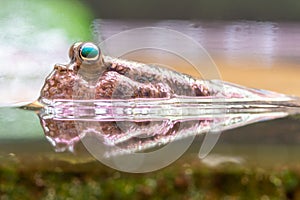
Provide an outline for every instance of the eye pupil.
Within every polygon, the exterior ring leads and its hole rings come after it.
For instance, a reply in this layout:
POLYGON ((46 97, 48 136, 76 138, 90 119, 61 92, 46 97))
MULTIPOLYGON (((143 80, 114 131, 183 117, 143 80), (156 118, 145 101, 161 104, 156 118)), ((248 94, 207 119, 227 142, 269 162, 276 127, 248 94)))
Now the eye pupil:
POLYGON ((93 44, 87 44, 83 45, 80 51, 80 56, 81 54, 82 59, 92 60, 96 60, 98 58, 99 54, 99 49, 93 44))

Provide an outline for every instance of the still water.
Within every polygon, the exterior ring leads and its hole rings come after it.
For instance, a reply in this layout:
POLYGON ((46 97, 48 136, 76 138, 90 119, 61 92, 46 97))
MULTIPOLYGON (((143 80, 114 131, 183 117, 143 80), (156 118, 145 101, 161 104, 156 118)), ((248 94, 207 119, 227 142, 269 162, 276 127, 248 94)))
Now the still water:
MULTIPOLYGON (((256 22, 247 21, 227 22, 156 21, 122 21, 104 20, 95 22, 96 41, 100 42, 121 31, 144 26, 148 26, 173 29, 182 32, 200 43, 210 55, 216 66, 223 80, 251 87, 269 90, 290 95, 300 95, 300 80, 298 76, 300 72, 299 64, 300 44, 300 31, 299 24, 293 23, 256 22)), ((0 152, 1 166, 6 167, 13 166, 25 170, 38 169, 49 170, 55 168, 59 170, 67 170, 70 166, 81 166, 80 170, 88 171, 93 167, 102 165, 86 151, 85 147, 78 138, 78 133, 73 131, 73 125, 60 119, 52 119, 48 114, 34 110, 29 110, 11 107, 1 107, 0 112, 0 152), (52 123, 57 120, 58 124, 52 123)), ((254 167, 266 169, 281 168, 285 167, 292 168, 300 166, 299 154, 300 134, 299 115, 281 115, 277 113, 274 120, 268 120, 273 117, 262 118, 227 129, 222 132, 216 144, 208 156, 199 160, 198 153, 204 138, 204 134, 190 134, 195 136, 191 145, 180 160, 185 164, 195 162, 211 167, 216 167, 228 163, 238 166, 254 167)), ((117 122, 127 132, 140 134, 146 130, 151 132, 171 125, 164 121, 147 124, 140 123, 134 126, 134 131, 128 124, 133 122, 117 122)), ((158 55, 150 49, 129 52, 122 57, 132 60, 150 63, 155 63, 158 55)), ((183 61, 175 61, 167 54, 160 53, 159 58, 169 60, 168 64, 178 71, 192 75, 197 75, 195 70, 187 67, 187 63, 183 61)), ((191 132, 206 128, 207 121, 204 120, 196 125, 187 123, 182 132, 191 132)), ((22 99, 21 94, 13 94, 1 100, 4 105, 14 104, 22 99)), ((11 81, 11 70, 3 71, 1 81, 11 81)), ((122 144, 121 148, 136 148, 140 144, 133 142, 122 144)), ((110 142, 119 143, 129 140, 126 135, 119 138, 113 138, 110 142)), ((29 99, 37 99, 36 86, 29 99)), ((158 35, 151 35, 159 41, 164 42, 165 38, 158 35)), ((4 95, 7 89, 2 83, 1 89, 4 95)), ((41 84, 45 77, 35 77, 41 84)), ((90 128, 96 126, 93 122, 83 122, 89 124, 90 128)), ((81 123, 75 125, 75 130, 80 130, 81 123)), ((108 46, 105 52, 114 52, 108 46)), ((173 163, 170 167, 176 167, 177 163, 173 163)), ((161 148, 158 146, 150 146, 152 148, 161 148)), ((24 86, 16 84, 16 88, 24 86)), ((136 150, 149 150, 145 148, 136 150)), ((187 49, 188 54, 193 54, 187 49)), ((112 150, 107 153, 114 153, 112 150)), ((23 79, 22 75, 17 74, 23 79)))
MULTIPOLYGON (((300 28, 298 24, 288 23, 254 22, 245 21, 233 22, 199 22, 177 21, 146 21, 146 22, 102 20, 94 23, 97 36, 96 40, 101 41, 122 31, 145 26, 168 28, 184 33, 198 42, 207 50, 216 64, 221 75, 224 80, 252 87, 261 88, 292 95, 299 95, 299 57, 300 49, 299 36, 300 28)), ((297 117, 289 116, 282 119, 257 123, 232 130, 225 131, 222 135, 212 154, 227 157, 229 161, 236 158, 246 164, 259 163, 263 165, 281 163, 292 160, 289 164, 298 165, 297 152, 300 137, 298 133, 299 129, 297 117), (276 157, 272 152, 276 151, 276 157)), ((2 158, 7 159, 12 155, 16 156, 32 151, 36 153, 45 151, 48 153, 40 156, 50 154, 59 158, 62 154, 55 154, 51 144, 55 145, 46 139, 39 119, 34 111, 11 108, 1 108, 1 150, 2 158)), ((124 58, 151 63, 155 57, 149 49, 142 52, 136 51, 126 54, 124 58)), ((184 63, 174 63, 176 70, 194 75, 193 69, 187 68, 184 63)), ((56 147, 56 151, 73 150, 74 147, 56 147)), ((160 41, 164 41, 163 35, 151 35, 160 41)), ((200 146, 201 140, 198 138, 193 146, 200 146)), ((69 156, 77 160, 76 156, 70 154, 69 156)), ((46 77, 38 77, 38 80, 42 80, 46 77)), ((185 48, 181 46, 177 47, 175 43, 176 48, 185 48)), ((170 59, 167 54, 165 59, 170 59)))

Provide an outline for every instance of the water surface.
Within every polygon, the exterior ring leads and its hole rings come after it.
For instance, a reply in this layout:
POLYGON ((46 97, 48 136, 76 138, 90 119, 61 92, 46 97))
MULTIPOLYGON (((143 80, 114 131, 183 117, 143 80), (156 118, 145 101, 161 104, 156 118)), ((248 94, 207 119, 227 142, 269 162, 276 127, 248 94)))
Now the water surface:
MULTIPOLYGON (((155 26, 174 29, 183 32, 203 45, 217 65, 221 75, 224 80, 251 87, 261 88, 292 95, 299 95, 300 82, 298 76, 300 72, 299 64, 300 42, 300 29, 298 23, 257 22, 247 21, 217 22, 189 21, 123 21, 103 20, 98 22, 102 40, 120 31, 143 26, 155 26)), ((236 164, 267 166, 286 164, 298 166, 299 162, 297 158, 300 134, 299 133, 300 126, 297 117, 290 116, 285 118, 272 121, 261 122, 232 130, 225 131, 211 154, 218 155, 221 160, 230 162, 235 159, 239 160, 236 164)), ((33 157, 38 163, 45 158, 56 159, 74 163, 90 162, 93 158, 84 152, 82 157, 77 157, 77 154, 65 153, 55 153, 54 149, 46 138, 40 124, 39 119, 34 111, 24 110, 13 108, 1 108, 0 125, 1 158, 5 163, 13 157, 24 161, 23 155, 38 155, 33 157)), ((126 55, 125 58, 143 61, 153 59, 150 50, 140 52, 132 52, 126 55)), ((196 155, 204 136, 198 136, 189 152, 196 153, 193 159, 198 160, 196 155)), ((185 64, 174 63, 174 67, 179 71, 191 74, 196 73, 192 71, 185 71, 185 64)), ((79 148, 81 153, 85 148, 79 148)), ((42 80, 46 77, 38 77, 42 80)), ((158 34, 152 37, 159 37, 158 34)))

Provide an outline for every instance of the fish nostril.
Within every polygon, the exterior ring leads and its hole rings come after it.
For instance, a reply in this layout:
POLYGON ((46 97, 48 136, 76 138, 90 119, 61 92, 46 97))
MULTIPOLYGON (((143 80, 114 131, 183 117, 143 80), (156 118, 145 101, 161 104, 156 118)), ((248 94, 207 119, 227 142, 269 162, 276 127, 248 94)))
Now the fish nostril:
POLYGON ((70 60, 74 61, 76 58, 75 59, 76 55, 77 57, 76 52, 78 52, 78 47, 83 43, 81 42, 77 42, 75 43, 70 47, 69 52, 69 56, 70 60))

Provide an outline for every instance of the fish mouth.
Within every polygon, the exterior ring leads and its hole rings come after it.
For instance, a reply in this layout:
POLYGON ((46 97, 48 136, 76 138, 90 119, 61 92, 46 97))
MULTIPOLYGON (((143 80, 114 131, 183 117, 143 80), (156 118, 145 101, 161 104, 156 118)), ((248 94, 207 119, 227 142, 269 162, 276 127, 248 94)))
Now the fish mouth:
POLYGON ((62 64, 55 64, 54 66, 54 70, 61 71, 65 71, 73 68, 70 67, 71 64, 66 64, 68 65, 62 64))

